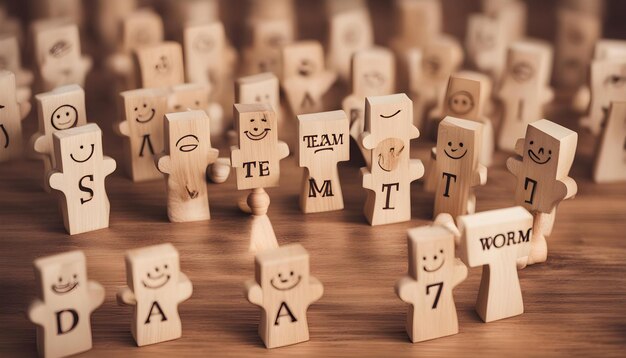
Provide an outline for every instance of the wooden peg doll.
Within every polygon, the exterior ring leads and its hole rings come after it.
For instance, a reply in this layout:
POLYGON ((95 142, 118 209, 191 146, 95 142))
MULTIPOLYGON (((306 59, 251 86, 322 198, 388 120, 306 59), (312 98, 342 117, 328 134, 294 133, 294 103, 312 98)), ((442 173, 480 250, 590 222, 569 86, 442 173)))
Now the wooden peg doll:
POLYGON ((593 171, 593 178, 596 183, 605 183, 626 181, 626 102, 620 101, 611 103, 607 121, 603 129, 595 159, 593 171))
POLYGON ((99 14, 95 18, 95 27, 98 37, 107 50, 107 52, 114 52, 117 48, 119 40, 122 36, 122 30, 120 26, 124 19, 132 13, 137 7, 137 0, 96 0, 96 14, 99 14))
POLYGON ((459 256, 468 267, 482 267, 482 276, 476 304, 476 311, 484 322, 490 322, 519 315, 524 312, 522 293, 516 267, 516 260, 526 256, 530 251, 531 237, 534 241, 533 217, 526 209, 520 206, 489 211, 457 217, 457 225, 461 235, 459 247, 459 256))
POLYGON ((56 159, 53 152, 53 134, 58 131, 84 125, 87 124, 85 104, 85 94, 83 89, 77 85, 69 85, 60 87, 52 91, 36 95, 35 98, 37 106, 38 126, 38 132, 33 135, 30 140, 29 145, 44 164, 44 189, 50 190, 47 179, 47 175, 52 169, 56 168, 56 159))
POLYGON ((77 250, 40 258, 34 260, 34 267, 38 287, 39 297, 32 302, 28 309, 28 319, 37 325, 37 347, 40 356, 48 358, 69 356, 90 350, 92 346, 91 317, 92 312, 102 304, 105 298, 105 289, 98 283, 87 278, 86 258, 83 252, 77 250))
POLYGON ((218 150, 211 146, 209 119, 204 111, 196 110, 165 114, 164 136, 165 140, 165 151, 157 159, 158 170, 167 176, 167 183, 168 203, 167 207, 168 217, 171 222, 183 222, 209 220, 210 216, 206 177, 207 167, 218 159, 218 150))
MULTIPOLYGON (((249 39, 249 44, 243 47, 242 54, 243 59, 242 68, 242 74, 250 75, 267 72, 271 72, 278 76, 281 74, 281 59, 282 47, 293 42, 296 36, 295 33, 294 22, 288 18, 273 18, 250 19, 246 22, 246 26, 249 39)), ((268 2, 261 1, 263 4, 268 2)))
POLYGON ((512 157, 507 160, 507 168, 516 178, 515 200, 516 204, 522 206, 532 213, 534 217, 533 236, 530 253, 527 258, 522 258, 518 263, 521 267, 547 261, 547 245, 545 237, 550 235, 554 221, 557 206, 561 201, 574 197, 577 192, 577 184, 568 174, 573 163, 576 151, 578 137, 577 133, 550 121, 544 119, 529 124, 524 138, 519 139, 516 145, 516 157, 512 157))
POLYGON ((508 51, 506 69, 502 82, 502 86, 497 96, 502 103, 504 114, 502 120, 498 143, 499 148, 504 150, 513 151, 515 146, 515 141, 523 135, 528 124, 543 117, 544 106, 553 100, 554 94, 549 85, 549 80, 551 76, 552 50, 548 44, 540 41, 525 41, 511 44, 508 51))
POLYGON ((22 120, 24 120, 30 111, 31 107, 29 102, 18 102, 17 96, 16 79, 14 73, 4 70, 0 70, 0 88, 3 88, 0 92, 0 163, 22 157, 24 150, 22 126, 22 120))
POLYGON ((34 37, 35 58, 37 66, 37 73, 40 91, 50 91, 60 86, 75 84, 84 86, 86 76, 92 66, 91 58, 82 55, 78 27, 74 24, 69 23, 64 20, 54 19, 50 20, 39 20, 32 25, 32 30, 34 37))
POLYGON ((468 213, 473 213, 475 209, 476 199, 472 191, 473 186, 484 185, 487 179, 487 168, 478 162, 482 138, 482 124, 471 121, 447 116, 439 125, 436 151, 433 152, 434 163, 431 167, 435 174, 434 178, 436 182, 434 213, 434 218, 441 213, 448 213, 454 217, 468 213))
POLYGON ((456 232, 451 231, 447 226, 454 225, 454 221, 450 215, 443 214, 438 216, 433 225, 419 227, 408 231, 408 274, 399 280, 395 286, 395 292, 401 300, 411 305, 407 317, 406 329, 412 343, 458 334, 458 320, 452 291, 459 284, 467 278, 467 267, 455 255, 455 240, 456 232))
POLYGON ((385 96, 371 97, 366 98, 365 121, 365 128, 361 140, 363 147, 370 150, 371 160, 371 167, 361 168, 362 186, 368 190, 364 213, 371 226, 408 221, 411 217, 411 206, 410 183, 422 177, 425 168, 420 160, 410 159, 410 140, 419 137, 419 131, 411 122, 413 109, 411 100, 404 93, 385 96))
POLYGON ((161 173, 157 169, 154 162, 154 156, 162 152, 164 148, 163 120, 167 107, 167 92, 163 89, 138 89, 123 92, 119 95, 123 112, 122 120, 116 123, 114 128, 118 134, 124 137, 125 168, 127 173, 134 182, 139 182, 163 178, 161 173))
POLYGON ((319 112, 324 109, 323 97, 330 89, 337 77, 336 73, 326 69, 325 70, 323 49, 320 43, 315 41, 301 41, 283 47, 282 54, 282 74, 283 78, 281 84, 289 104, 292 112, 297 115, 299 114, 319 112))
POLYGON ((337 72, 338 76, 343 82, 347 83, 350 79, 351 65, 351 61, 353 56, 356 52, 370 48, 374 45, 374 38, 371 20, 367 5, 363 0, 341 1, 331 1, 326 2, 327 7, 329 32, 328 33, 328 50, 326 62, 331 69, 337 72))
POLYGON ((506 56, 508 44, 506 34, 504 30, 505 26, 503 22, 499 19, 481 13, 479 14, 471 14, 468 19, 467 27, 466 40, 465 38, 468 59, 476 69, 489 75, 497 83, 499 83, 506 64, 506 56))
POLYGON ((371 96, 391 95, 395 90, 395 60, 391 51, 380 47, 376 47, 370 49, 362 50, 355 53, 352 59, 352 93, 343 100, 342 105, 343 109, 349 116, 351 125, 350 130, 350 134, 357 144, 368 166, 371 165, 369 151, 362 147, 359 139, 364 130, 365 98, 371 96))
POLYGON ((115 170, 116 166, 115 160, 109 157, 103 156, 102 139, 102 130, 94 123, 55 132, 53 142, 56 167, 48 174, 48 181, 51 188, 62 193, 59 197, 61 210, 66 231, 71 235, 107 228, 109 224, 110 205, 105 188, 105 178, 115 170))
POLYGON ((0 70, 6 70, 14 73, 18 94, 18 100, 28 100, 31 96, 31 90, 30 88, 34 79, 33 72, 22 66, 20 50, 18 39, 16 36, 8 35, 0 35, 0 70))
POLYGON ((349 147, 348 132, 349 122, 344 111, 336 111, 302 115, 298 116, 299 124, 299 165, 305 168, 300 196, 300 208, 305 213, 323 212, 343 209, 343 198, 337 166, 338 162, 349 160, 349 147))
POLYGON ((153 45, 143 46, 135 50, 135 56, 139 67, 140 81, 142 88, 168 87, 184 83, 184 68, 182 47, 179 43, 168 41, 153 45))
POLYGON ((117 292, 117 304, 133 306, 133 319, 131 323, 131 333, 138 347, 176 339, 182 337, 182 325, 178 310, 178 305, 191 297, 193 289, 192 283, 184 273, 180 271, 180 263, 179 254, 172 244, 166 243, 127 251, 125 257, 127 276, 127 286, 117 292))
POLYGON ((255 279, 245 282, 245 294, 248 301, 253 304, 259 306, 263 309, 258 329, 259 335, 267 348, 275 348, 304 342, 309 340, 307 313, 308 307, 322 297, 324 289, 322 283, 310 274, 309 254, 300 244, 291 244, 257 254, 255 258, 255 279))

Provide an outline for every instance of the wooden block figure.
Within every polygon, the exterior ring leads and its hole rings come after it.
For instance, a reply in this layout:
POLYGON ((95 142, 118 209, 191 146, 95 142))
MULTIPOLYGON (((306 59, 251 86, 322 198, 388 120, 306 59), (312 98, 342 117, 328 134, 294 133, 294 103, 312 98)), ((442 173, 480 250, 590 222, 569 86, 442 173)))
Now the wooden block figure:
POLYGON ((467 55, 470 62, 480 71, 488 74, 493 78, 495 82, 499 82, 505 67, 506 61, 507 46, 508 46, 506 34, 504 30, 505 26, 501 20, 481 13, 482 14, 471 14, 468 19, 466 38, 467 55))
POLYGON ((119 26, 128 15, 129 17, 137 7, 137 0, 96 0, 96 14, 98 14, 95 19, 95 28, 101 42, 106 46, 107 50, 111 51, 115 50, 121 37, 122 30, 119 26))
POLYGON ((184 28, 184 47, 186 76, 187 82, 194 83, 201 83, 210 84, 215 93, 220 93, 222 89, 226 86, 226 75, 229 70, 226 66, 226 38, 223 24, 220 22, 214 22, 209 24, 189 25, 184 28))
POLYGON ((27 91, 26 98, 30 98, 31 90, 30 92, 30 87, 34 79, 34 74, 26 68, 22 67, 20 48, 17 36, 7 35, 0 35, 0 70, 7 70, 14 73, 17 87, 23 91, 27 91))
POLYGON ((407 317, 406 329, 412 343, 458 334, 458 319, 452 290, 467 277, 467 268, 455 255, 455 232, 450 231, 442 222, 446 220, 448 225, 454 226, 454 221, 451 216, 444 214, 437 218, 433 225, 419 227, 408 231, 408 253, 409 263, 408 274, 399 280, 395 286, 395 292, 401 300, 411 305, 407 317))
POLYGON ((349 161, 349 121, 344 111, 338 111, 302 115, 298 116, 299 124, 299 165, 305 168, 300 196, 300 208, 305 213, 310 213, 340 210, 344 207, 342 193, 337 166, 338 161, 349 161))
POLYGON ((557 205, 562 201, 574 197, 577 192, 577 184, 568 174, 573 163, 576 151, 578 137, 577 133, 550 121, 544 119, 529 124, 524 138, 520 139, 516 145, 516 151, 517 157, 512 157, 507 160, 507 168, 517 179, 515 194, 515 200, 516 204, 524 207, 535 216, 535 223, 531 251, 526 263, 520 259, 520 266, 530 265, 541 262, 545 262, 547 258, 547 245, 545 237, 551 233, 557 205))
POLYGON ((553 100, 554 94, 549 85, 549 80, 551 76, 552 50, 548 44, 537 41, 530 42, 517 42, 509 46, 507 58, 507 64, 501 89, 498 94, 503 106, 504 114, 497 146, 504 150, 513 151, 515 146, 515 141, 523 135, 527 125, 543 117, 543 107, 553 100))
POLYGON ((522 314, 524 310, 523 301, 516 265, 517 259, 527 256, 530 250, 530 245, 533 223, 533 216, 525 209, 520 206, 483 212, 471 215, 460 216, 456 221, 461 235, 459 255, 468 267, 483 267, 480 287, 476 304, 476 311, 484 322, 490 322, 522 314))
POLYGON ((177 339, 182 336, 182 325, 178 310, 178 305, 191 297, 193 289, 191 282, 185 274, 180 271, 180 263, 179 254, 172 244, 166 243, 127 251, 125 257, 128 286, 117 292, 117 304, 133 306, 133 319, 131 323, 131 333, 138 347, 177 339))
POLYGON ((92 66, 91 58, 82 55, 78 27, 74 24, 68 23, 63 20, 40 20, 33 25, 35 56, 37 67, 37 73, 39 80, 39 84, 41 91, 50 91, 60 86, 75 84, 84 86, 86 76, 92 66))
POLYGON ((324 109, 323 97, 329 90, 336 80, 337 76, 334 72, 325 69, 323 49, 320 43, 315 41, 301 41, 285 46, 282 51, 282 59, 283 69, 282 74, 283 78, 281 83, 291 109, 294 114, 299 114, 319 112, 324 109))
POLYGON ((436 185, 434 212, 434 217, 442 213, 448 213, 454 217, 474 212, 476 199, 472 191, 473 186, 486 184, 487 177, 487 169, 478 162, 482 138, 482 124, 471 121, 448 116, 439 124, 436 152, 435 165, 431 168, 435 171, 436 185))
POLYGON ((135 50, 136 59, 138 63, 139 67, 141 87, 145 88, 166 87, 184 83, 184 68, 182 48, 179 43, 166 41, 155 45, 144 46, 135 50))
POLYGON ((105 289, 98 283, 88 279, 85 255, 82 251, 72 251, 36 259, 34 265, 38 288, 38 298, 31 303, 28 309, 28 316, 31 322, 37 324, 37 344, 39 355, 47 358, 68 356, 87 351, 92 348, 91 313, 103 303, 105 296, 105 289))
POLYGON ((157 169, 154 162, 154 156, 162 152, 164 148, 163 120, 167 107, 167 91, 160 89, 138 89, 122 92, 120 96, 121 106, 123 110, 123 118, 114 127, 119 134, 124 137, 124 151, 126 172, 134 182, 139 182, 163 178, 161 173, 157 169))
POLYGON ((394 7, 396 33, 391 42, 391 47, 399 56, 402 49, 413 48, 422 48, 433 41, 441 32, 442 28, 443 16, 442 5, 440 0, 395 0, 394 7))
POLYGON ((82 126, 55 132, 53 140, 54 153, 56 160, 56 167, 48 174, 48 181, 51 188, 60 192, 64 195, 59 197, 61 210, 66 231, 71 235, 107 228, 109 224, 110 205, 105 188, 105 178, 115 170, 116 162, 112 158, 103 156, 102 139, 102 132, 96 124, 87 124, 82 126))
MULTIPOLYGON (((282 46, 292 43, 296 37, 294 20, 289 18, 274 17, 265 19, 249 19, 246 24, 250 44, 244 47, 242 50, 243 63, 242 68, 243 73, 249 75, 267 72, 271 72, 277 75, 281 74, 281 50, 282 46)), ((261 1, 261 3, 272 4, 265 1, 261 1)))
MULTIPOLYGON (((280 90, 278 78, 272 72, 267 72, 239 78, 235 84, 235 91, 236 103, 248 104, 259 103, 267 103, 271 105, 272 109, 278 113, 281 109, 280 100, 280 90)), ((278 115, 278 122, 280 123, 283 118, 278 115)))
POLYGON ((4 70, 0 70, 0 86, 3 90, 0 93, 0 162, 3 162, 22 157, 24 150, 22 126, 22 121, 28 114, 30 110, 30 103, 26 102, 18 103, 17 95, 16 80, 15 75, 11 72, 4 70))
POLYGON ((168 217, 171 222, 184 222, 206 220, 210 219, 209 203, 207 189, 206 175, 207 167, 217 160, 219 151, 211 146, 209 123, 209 118, 204 111, 196 110, 165 114, 165 125, 164 129, 165 149, 164 153, 157 158, 158 170, 167 175, 168 206, 167 204, 168 217))
POLYGON ((504 26, 503 30, 506 38, 506 42, 510 44, 511 43, 523 39, 526 35, 526 24, 528 23, 527 16, 528 12, 526 4, 524 1, 512 0, 483 0, 481 5, 484 13, 489 16, 498 19, 504 26))
POLYGON ((422 177, 425 168, 420 160, 410 159, 410 140, 419 137, 419 130, 411 123, 412 115, 412 102, 404 93, 385 96, 371 97, 366 98, 365 130, 362 136, 362 145, 367 149, 371 150, 371 167, 361 168, 362 184, 368 193, 364 209, 364 213, 371 226, 408 221, 411 217, 410 183, 422 177))
POLYGON ((371 96, 380 96, 393 94, 395 90, 395 60, 393 54, 390 50, 380 47, 357 51, 352 58, 352 93, 343 100, 342 105, 343 109, 349 116, 351 125, 350 130, 350 134, 357 144, 368 166, 371 165, 369 151, 362 147, 359 139, 364 130, 365 98, 371 96))
POLYGON ((580 125, 588 130, 595 135, 599 135, 602 131, 602 127, 608 116, 608 112, 611 102, 623 100, 626 95, 626 65, 626 57, 620 59, 600 60, 594 61, 591 66, 591 100, 588 115, 580 119, 580 125))
POLYGON ((35 96, 37 106, 38 126, 38 132, 31 137, 29 144, 34 150, 43 162, 44 166, 44 188, 49 192, 49 187, 47 179, 47 174, 56 167, 56 159, 53 153, 53 134, 58 131, 85 125, 87 122, 85 104, 85 94, 83 89, 78 85, 69 85, 60 87, 52 91, 46 93, 42 93, 35 96))
POLYGON ((255 280, 247 281, 245 294, 248 301, 263 308, 259 325, 259 334, 267 348, 275 348, 300 343, 309 340, 309 334, 307 316, 308 307, 313 303, 321 298, 323 294, 323 284, 310 274, 309 254, 300 244, 292 244, 257 254, 255 258, 255 280))
POLYGON ((593 178, 596 183, 604 183, 626 181, 626 102, 612 102, 609 112, 609 116, 600 139, 599 148, 596 155, 593 171, 593 178))

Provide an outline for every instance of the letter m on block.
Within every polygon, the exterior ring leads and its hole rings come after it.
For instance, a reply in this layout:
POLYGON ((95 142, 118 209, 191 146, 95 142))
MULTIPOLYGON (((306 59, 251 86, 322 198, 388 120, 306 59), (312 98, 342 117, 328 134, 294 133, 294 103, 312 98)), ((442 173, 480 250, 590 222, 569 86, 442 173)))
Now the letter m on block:
POLYGON ((333 195, 332 189, 332 185, 330 180, 324 180, 324 181, 321 187, 318 187, 318 186, 314 178, 310 178, 309 181, 309 197, 315 197, 319 194, 323 197, 332 197, 333 195))

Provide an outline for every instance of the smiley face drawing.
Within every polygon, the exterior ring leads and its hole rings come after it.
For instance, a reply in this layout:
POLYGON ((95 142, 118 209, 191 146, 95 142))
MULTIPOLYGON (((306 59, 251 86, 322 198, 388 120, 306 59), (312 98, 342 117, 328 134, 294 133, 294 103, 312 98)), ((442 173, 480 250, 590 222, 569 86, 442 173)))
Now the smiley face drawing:
POLYGON ((274 277, 270 281, 271 286, 277 290, 282 291, 287 291, 292 289, 299 285, 302 279, 302 275, 296 275, 293 270, 288 273, 280 272, 274 277))
POLYGON ((532 79, 535 73, 534 67, 528 62, 521 61, 514 64, 511 68, 511 75, 513 79, 519 83, 524 83, 532 79))
POLYGON ((65 280, 62 274, 59 274, 58 281, 52 284, 51 288, 53 292, 60 295, 68 293, 72 291, 79 285, 78 277, 79 276, 75 273, 65 280))
POLYGON ((262 117, 260 118, 251 118, 249 121, 249 125, 248 129, 243 132, 247 138, 253 141, 259 141, 265 138, 271 130, 269 127, 268 121, 265 113, 261 113, 262 117))
POLYGON ((398 167, 400 162, 400 158, 405 149, 404 143, 401 139, 395 138, 387 138, 379 143, 376 149, 376 153, 378 153, 378 165, 383 171, 388 172, 395 171, 398 167))
POLYGON ((552 150, 548 149, 546 155, 546 151, 543 146, 539 148, 539 149, 536 153, 532 148, 534 141, 531 140, 529 143, 529 148, 527 152, 529 158, 535 163, 541 165, 548 163, 551 159, 552 154, 552 150))
POLYGON ((158 289, 166 285, 170 281, 171 275, 168 270, 168 264, 161 265, 157 265, 152 269, 146 273, 145 278, 140 282, 144 287, 148 289, 158 289))
POLYGON ((453 94, 449 97, 448 104, 449 108, 455 115, 460 116, 464 115, 472 111, 475 105, 474 100, 472 94, 467 91, 462 90, 453 94))
POLYGON ((52 114, 50 118, 52 126, 57 130, 62 130, 71 128, 75 126, 77 122, 78 118, 78 111, 74 106, 70 105, 62 105, 55 110, 52 114))
POLYGON ((314 62, 311 60, 306 58, 302 58, 304 59, 301 59, 297 68, 297 70, 298 74, 302 77, 308 77, 314 74, 316 70, 316 66, 314 62))
POLYGON ((435 253, 432 257, 432 262, 429 256, 422 256, 423 264, 423 271, 429 273, 433 273, 437 271, 442 268, 445 262, 444 249, 439 249, 438 253, 435 253))
POLYGON ((81 144, 79 147, 79 150, 74 152, 70 153, 70 157, 74 162, 79 163, 84 163, 90 160, 93 155, 95 150, 95 144, 91 144, 86 146, 81 144), (85 147, 90 148, 89 150, 89 154, 85 155, 86 152, 85 147))
POLYGON ((198 52, 205 53, 211 52, 216 46, 216 42, 213 37, 206 33, 200 32, 195 38, 193 42, 193 46, 198 52))
POLYGON ((144 101, 143 103, 134 107, 134 112, 136 116, 135 121, 142 124, 150 122, 155 116, 156 114, 156 109, 148 105, 148 103, 144 101))
POLYGON ((466 150, 465 148, 463 152, 464 143, 459 141, 458 146, 455 146, 453 142, 449 140, 448 144, 447 142, 448 146, 445 150, 444 148, 444 153, 450 158, 456 160, 458 160, 464 157, 467 153, 467 148, 466 150))
POLYGON ((372 71, 365 72, 363 75, 363 79, 365 84, 369 87, 376 89, 381 87, 386 84, 386 79, 384 75, 384 74, 377 70, 370 70, 372 71))

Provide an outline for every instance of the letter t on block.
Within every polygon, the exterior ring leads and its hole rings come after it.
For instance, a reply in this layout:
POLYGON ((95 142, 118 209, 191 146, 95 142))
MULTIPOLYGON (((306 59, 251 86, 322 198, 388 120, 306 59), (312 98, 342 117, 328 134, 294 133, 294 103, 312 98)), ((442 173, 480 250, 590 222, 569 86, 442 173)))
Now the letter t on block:
POLYGON ((485 323, 522 314, 524 310, 521 290, 517 273, 516 260, 529 254, 530 248, 530 240, 533 223, 533 217, 527 210, 519 206, 457 217, 457 225, 461 233, 460 258, 470 267, 484 266, 476 306, 476 311, 485 323))

